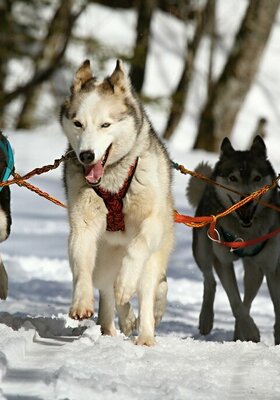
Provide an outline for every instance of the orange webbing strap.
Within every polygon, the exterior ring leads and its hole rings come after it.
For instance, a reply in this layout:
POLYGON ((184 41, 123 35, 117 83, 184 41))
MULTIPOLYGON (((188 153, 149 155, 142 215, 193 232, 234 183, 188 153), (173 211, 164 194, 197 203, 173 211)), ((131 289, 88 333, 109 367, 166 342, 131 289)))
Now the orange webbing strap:
POLYGON ((256 238, 245 241, 240 238, 236 239, 236 241, 232 242, 222 241, 217 234, 217 232, 215 229, 215 237, 211 236, 209 228, 208 235, 209 239, 210 239, 215 242, 229 248, 233 250, 243 248, 263 242, 274 237, 280 233, 280 227, 264 235, 260 236, 256 238))

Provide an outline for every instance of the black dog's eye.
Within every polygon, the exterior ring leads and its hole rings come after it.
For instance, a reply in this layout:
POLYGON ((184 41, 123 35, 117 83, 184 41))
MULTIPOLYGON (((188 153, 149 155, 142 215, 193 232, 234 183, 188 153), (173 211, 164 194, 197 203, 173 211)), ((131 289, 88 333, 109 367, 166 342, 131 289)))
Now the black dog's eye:
POLYGON ((233 182, 238 182, 238 180, 236 176, 234 175, 230 175, 229 178, 230 181, 233 182))
POLYGON ((261 176, 260 175, 256 175, 253 180, 255 181, 253 182, 260 182, 261 180, 261 176))
POLYGON ((77 120, 75 120, 74 123, 75 126, 79 128, 82 128, 83 126, 81 122, 77 120))
POLYGON ((101 126, 101 128, 106 128, 110 127, 111 124, 107 122, 105 124, 104 122, 101 126))

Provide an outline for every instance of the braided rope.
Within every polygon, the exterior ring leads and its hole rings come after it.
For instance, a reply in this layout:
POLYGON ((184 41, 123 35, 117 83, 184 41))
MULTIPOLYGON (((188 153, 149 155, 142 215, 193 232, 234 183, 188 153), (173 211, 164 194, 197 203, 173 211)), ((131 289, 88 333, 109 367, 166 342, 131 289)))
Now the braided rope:
MULTIPOLYGON (((190 227, 197 228, 205 226, 210 224, 210 234, 214 236, 214 231, 216 224, 217 219, 224 217, 251 201, 256 199, 261 196, 269 190, 276 186, 280 176, 279 176, 269 185, 267 185, 260 189, 252 193, 248 196, 233 205, 222 212, 216 215, 197 217, 193 217, 187 216, 180 214, 175 210, 175 222, 182 223, 190 227)), ((208 181, 208 178, 202 177, 207 179, 208 181)))
MULTIPOLYGON (((184 224, 193 228, 199 228, 210 224, 209 232, 212 237, 216 237, 215 228, 217 219, 224 217, 249 202, 258 198, 272 188, 276 186, 279 179, 280 179, 280 174, 272 183, 271 185, 267 185, 251 194, 217 215, 194 217, 180 214, 175 209, 174 214, 174 218, 175 222, 184 224)), ((54 163, 37 168, 22 176, 16 173, 13 174, 14 178, 8 181, 0 182, 0 187, 8 186, 14 184, 25 187, 59 206, 66 208, 67 206, 47 193, 35 186, 25 181, 36 175, 40 175, 54 169, 58 168, 62 162, 64 162, 75 156, 74 151, 70 151, 64 155, 59 159, 55 159, 54 163)), ((233 191, 229 188, 220 184, 213 180, 196 172, 188 170, 183 166, 176 163, 172 162, 172 166, 184 174, 188 174, 197 178, 205 181, 210 184, 216 185, 227 190, 233 191)), ((241 193, 235 192, 235 193, 239 194, 241 193)), ((268 203, 267 206, 271 206, 268 203)), ((277 211, 280 211, 279 207, 277 211)))
POLYGON ((42 167, 34 169, 28 173, 22 176, 14 172, 13 175, 14 178, 4 182, 0 182, 0 187, 8 186, 14 184, 25 187, 30 190, 36 193, 40 196, 64 208, 67 208, 67 206, 58 200, 47 193, 43 191, 37 187, 25 181, 36 175, 40 175, 54 169, 58 168, 62 162, 64 162, 73 157, 74 153, 72 150, 64 155, 59 159, 55 159, 53 164, 46 165, 42 167))
POLYGON ((30 190, 36 193, 40 196, 47 199, 55 204, 60 206, 64 208, 66 208, 68 207, 57 199, 53 197, 46 192, 43 191, 37 187, 25 181, 19 174, 15 173, 12 175, 14 176, 14 180, 17 185, 21 187, 21 186, 25 187, 30 190))
MULTIPOLYGON (((204 181, 209 184, 214 185, 221 188, 236 194, 243 197, 247 197, 249 195, 240 192, 221 184, 210 178, 200 174, 200 173, 193 171, 189 170, 182 165, 171 161, 171 163, 172 167, 180 172, 185 175, 190 175, 196 178, 204 181)), ((275 210, 279 212, 280 212, 280 207, 277 206, 277 205, 265 202, 266 201, 259 200, 259 203, 264 206, 275 210)), ((276 179, 277 180, 279 180, 279 174, 276 179)))

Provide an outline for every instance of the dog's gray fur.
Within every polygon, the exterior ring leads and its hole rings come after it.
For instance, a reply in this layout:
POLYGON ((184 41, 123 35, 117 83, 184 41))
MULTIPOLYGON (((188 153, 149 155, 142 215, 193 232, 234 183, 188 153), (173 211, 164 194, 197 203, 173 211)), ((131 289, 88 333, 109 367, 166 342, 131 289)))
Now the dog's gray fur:
MULTIPOLYGON (((208 227, 193 230, 193 253, 196 261, 203 274, 204 280, 204 288, 203 301, 199 321, 199 327, 201 334, 206 335, 212 330, 214 315, 213 306, 215 294, 216 283, 212 268, 214 267, 228 296, 231 308, 236 321, 234 335, 235 340, 244 340, 258 342, 260 338, 259 330, 250 315, 251 304, 259 289, 265 274, 275 313, 275 324, 274 329, 275 343, 280 344, 280 269, 279 265, 280 247, 280 235, 270 239, 263 245, 249 246, 243 253, 238 255, 228 248, 213 242, 207 236, 208 227), (244 268, 244 296, 243 301, 241 300, 232 263, 242 256, 244 268)), ((271 184, 276 175, 270 163, 267 159, 266 147, 261 137, 257 135, 249 151, 235 151, 226 137, 221 144, 221 155, 212 172, 211 178, 224 185, 245 195, 249 194, 267 184, 271 184)), ((241 238, 246 241, 263 235, 279 227, 279 216, 278 212, 263 205, 262 201, 274 204, 278 203, 278 190, 274 188, 261 197, 261 202, 253 202, 223 218, 218 219, 217 228, 222 240, 231 242, 235 238, 241 238)), ((243 198, 224 189, 207 184, 202 192, 200 187, 199 196, 195 195, 197 188, 196 178, 191 178, 187 192, 189 198, 197 207, 195 216, 215 215, 243 198)), ((209 170, 203 165, 196 170, 209 176, 209 170)))

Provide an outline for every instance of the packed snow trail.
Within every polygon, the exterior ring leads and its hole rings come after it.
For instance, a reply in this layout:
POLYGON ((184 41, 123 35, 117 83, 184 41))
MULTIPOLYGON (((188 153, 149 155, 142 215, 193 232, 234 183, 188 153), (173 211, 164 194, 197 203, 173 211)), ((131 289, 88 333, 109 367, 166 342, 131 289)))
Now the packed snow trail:
MULTIPOLYGON (((273 346, 273 327, 274 321, 272 305, 264 284, 254 303, 252 314, 262 333, 262 343, 256 344, 250 343, 232 342, 234 321, 223 288, 218 284, 215 305, 215 322, 213 332, 206 338, 200 337, 197 327, 202 295, 202 277, 193 260, 191 249, 191 229, 176 224, 176 247, 169 263, 168 278, 169 288, 166 314, 157 331, 157 345, 152 348, 135 346, 132 341, 119 334, 114 338, 102 336, 94 320, 79 322, 68 319, 67 314, 71 299, 71 277, 67 257, 68 224, 65 210, 50 203, 23 188, 12 187, 13 224, 11 238, 1 245, 1 253, 9 275, 9 295, 7 301, 0 303, 0 385, 2 398, 24 400, 75 399, 146 399, 150 400, 169 399, 280 399, 280 346, 273 346)), ((22 174, 36 167, 49 163, 63 153, 66 146, 64 138, 58 133, 45 131, 41 133, 19 132, 11 138, 16 155, 17 171, 22 174), (32 140, 34 157, 30 158, 25 151, 26 140, 32 140), (57 144, 55 151, 48 145, 55 140, 57 144)), ((60 169, 32 180, 38 186, 63 201, 64 195, 60 169)), ((192 214, 185 197, 186 178, 176 173, 174 185, 176 208, 183 213, 192 214)), ((185 154, 176 153, 175 158, 192 169, 202 159, 203 154, 185 154)), ((242 268, 237 265, 236 269, 240 284, 242 280, 242 268)), ((217 157, 208 155, 213 162, 217 157)))

